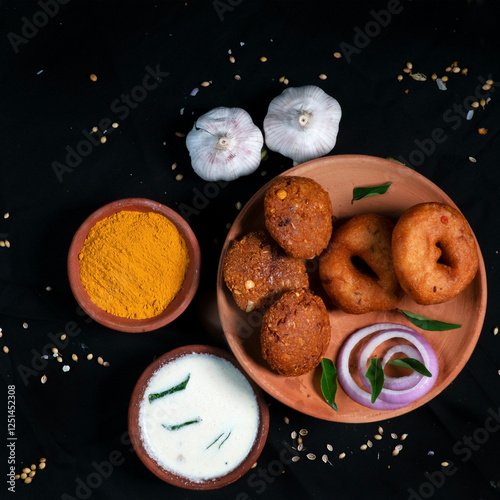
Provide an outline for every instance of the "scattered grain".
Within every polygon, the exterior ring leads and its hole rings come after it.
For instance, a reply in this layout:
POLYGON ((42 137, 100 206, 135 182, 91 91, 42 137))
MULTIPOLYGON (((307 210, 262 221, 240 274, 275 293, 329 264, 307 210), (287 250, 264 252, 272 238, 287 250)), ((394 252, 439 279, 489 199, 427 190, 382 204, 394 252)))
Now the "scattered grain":
POLYGON ((493 335, 497 335, 499 331, 499 327, 495 327, 493 330, 493 335))
POLYGON ((304 447, 303 443, 300 443, 297 447, 297 451, 301 452, 302 450, 303 452, 304 447))
POLYGON ((297 433, 296 431, 292 431, 291 436, 292 439, 296 439, 297 437, 297 433))
POLYGON ((487 84, 484 84, 482 87, 483 90, 487 91, 491 89, 491 85, 487 84))
POLYGON ((206 87, 210 86, 210 82, 208 81, 204 81, 199 84, 203 87, 206 87))
POLYGON ((304 428, 299 431, 300 436, 306 436, 308 433, 307 429, 304 429, 304 428))
POLYGON ((431 78, 434 82, 437 78, 437 75, 438 74, 434 73, 431 75, 431 78))
POLYGON ((45 463, 46 462, 46 458, 40 458, 40 463, 45 463))
POLYGON ((441 466, 444 467, 448 467, 449 465, 449 463, 445 461, 443 461, 442 463, 441 461, 441 466))
POLYGON ((449 67, 446 67, 445 71, 447 72, 451 72, 452 71, 452 67, 451 66, 447 66, 449 67))
POLYGON ((280 82, 278 83, 283 83, 285 79, 285 76, 281 76, 278 81, 280 82))
POLYGON ((291 462, 298 462, 300 460, 300 456, 296 456, 298 455, 294 456, 293 456, 291 460, 293 461, 291 462))
POLYGON ((400 439, 402 440, 406 440, 406 439, 408 436, 409 435, 405 433, 403 434, 402 434, 400 439))
POLYGON ((66 334, 61 334, 60 339, 61 340, 63 341, 66 340, 67 336, 66 334))
POLYGON ((441 78, 441 79, 443 82, 447 82, 449 80, 448 75, 447 77, 446 75, 441 78))
POLYGON ((346 454, 343 452, 339 454, 338 458, 341 459, 345 458, 346 454))
POLYGON ((99 356, 97 359, 98 364, 102 365, 104 361, 102 357, 99 356))
POLYGON ((465 69, 462 69, 461 73, 464 75, 467 75, 468 72, 468 68, 463 68, 465 69))
POLYGON ((28 484, 32 482, 32 478, 31 477, 27 477, 24 479, 24 483, 28 484))
POLYGON ((263 56, 261 58, 260 56, 260 61, 263 62, 267 62, 268 58, 267 60, 267 57, 263 56))
POLYGON ((285 84, 283 85, 288 85, 289 83, 289 79, 285 78, 283 82, 285 84))
POLYGON ((242 204, 239 200, 235 205, 235 207, 237 210, 241 210, 242 206, 242 204))
POLYGON ((5 247, 10 248, 11 245, 9 240, 5 239, 7 240, 4 240, 5 247))
POLYGON ((178 174, 175 176, 175 180, 177 181, 181 181, 183 179, 183 175, 182 174, 178 174))
POLYGON ((28 473, 32 470, 31 469, 27 467, 24 467, 22 470, 22 472, 27 474, 28 473))
POLYGON ((395 450, 401 451, 403 449, 403 445, 401 444, 399 444, 395 446, 395 450))
POLYGON ((360 447, 360 449, 364 451, 365 450, 368 448, 366 444, 362 444, 360 447))
POLYGON ((0 240, 0 247, 5 247, 5 244, 4 240, 0 240))
POLYGON ((455 66, 454 68, 453 66, 452 72, 455 73, 459 73, 461 70, 461 68, 457 66, 455 66))
POLYGON ((3 346, 3 352, 7 354, 9 352, 9 348, 7 346, 3 346))
POLYGON ((297 443, 300 444, 303 442, 302 437, 299 435, 297 438, 297 443))
POLYGON ((16 480, 20 479, 20 475, 18 474, 15 475, 15 480, 16 480))
POLYGON ((52 353, 57 354, 59 352, 58 349, 59 348, 53 347, 51 350, 52 353))
POLYGON ((27 322, 23 322, 22 326, 23 328, 24 329, 28 329, 29 326, 27 322))
POLYGON ((322 457, 322 461, 325 463, 329 462, 328 461, 328 456, 325 454, 323 454, 322 457))
POLYGON ((229 56, 229 62, 231 63, 235 63, 235 59, 234 56, 230 55, 232 56, 229 56))
POLYGON ((119 125, 117 122, 113 122, 115 123, 112 123, 112 128, 116 129, 117 127, 118 129, 119 125))
POLYGON ((100 142, 103 144, 107 142, 107 138, 106 136, 102 136, 100 139, 100 142))
POLYGON ((87 360, 92 360, 93 358, 93 354, 91 353, 90 352, 87 356, 87 360))
POLYGON ((253 469, 257 467, 257 462, 255 462, 251 467, 251 469, 253 469))
POLYGON ((479 107, 479 103, 478 101, 474 101, 471 105, 472 108, 477 108, 479 107))
POLYGON ((403 75, 398 75, 397 78, 398 81, 402 81, 403 79, 403 75))
POLYGON ((8 219, 10 216, 9 212, 6 212, 3 217, 5 218, 3 219, 8 219))
POLYGON ((485 99, 481 99, 480 102, 480 104, 484 110, 486 104, 486 100, 485 99))
POLYGON ((41 378, 41 383, 44 384, 45 384, 47 380, 47 376, 44 374, 41 378))
POLYGON ((182 138, 186 136, 186 134, 182 132, 177 132, 179 131, 175 132, 175 136, 182 138))
POLYGON ((62 362, 63 360, 61 356, 57 356, 57 358, 56 358, 58 362, 62 362))
POLYGON ((403 70, 404 73, 409 74, 411 73, 411 70, 410 69, 405 67, 403 70))
POLYGON ((378 433, 381 435, 383 435, 383 429, 380 425, 378 428, 378 433))
POLYGON ((333 452, 333 446, 331 444, 327 444, 326 446, 327 450, 331 452, 332 450, 333 452))
POLYGON ((337 51, 333 53, 334 58, 338 58, 336 59, 342 58, 342 54, 339 52, 337 51))
POLYGON ((284 418, 284 423, 288 425, 289 423, 289 419, 286 415, 284 418))
POLYGON ((413 67, 412 63, 411 62, 407 62, 406 64, 406 68, 410 69, 410 71, 413 67))
POLYGON ((398 439, 398 435, 394 433, 391 433, 391 438, 394 439, 398 439))
POLYGON ((327 79, 327 75, 325 74, 320 74, 319 73, 318 78, 322 80, 326 80, 327 79))
POLYGON ((20 479, 24 480, 25 479, 27 478, 27 474, 28 473, 24 472, 20 475, 20 479))
POLYGON ((305 456, 310 460, 314 460, 316 459, 316 455, 312 453, 309 453, 305 456))
POLYGON ((90 78, 92 82, 93 80, 93 82, 97 81, 97 76, 94 74, 90 74, 90 78))
POLYGON ((470 162, 475 163, 477 162, 476 158, 475 158, 471 156, 468 158, 470 162))
POLYGON ((372 448, 373 446, 373 445, 372 441, 368 440, 367 443, 366 443, 369 448, 372 448))
POLYGON ((237 74, 235 76, 234 74, 234 79, 238 81, 241 80, 241 75, 237 74))
POLYGON ((253 280, 246 280, 245 283, 245 287, 247 290, 251 289, 255 287, 255 284, 253 280))
POLYGON ((111 366, 109 362, 105 361, 103 363, 104 368, 105 367, 109 367, 111 366))
POLYGON ((32 470, 28 475, 28 477, 34 477, 36 475, 36 471, 34 470, 32 470))
POLYGON ((76 362, 78 361, 78 357, 74 352, 72 355, 72 360, 76 362))
POLYGON ((171 169, 172 171, 176 169, 177 167, 177 163, 175 162, 171 165, 171 169))
POLYGON ((374 439, 379 440, 383 439, 381 438, 383 437, 379 434, 375 434, 377 435, 374 435, 374 439))
POLYGON ((481 135, 486 135, 488 131, 489 130, 483 127, 482 127, 478 129, 478 133, 481 135))
POLYGON ((98 127, 96 126, 95 125, 92 129, 92 133, 96 133, 98 131, 98 127))

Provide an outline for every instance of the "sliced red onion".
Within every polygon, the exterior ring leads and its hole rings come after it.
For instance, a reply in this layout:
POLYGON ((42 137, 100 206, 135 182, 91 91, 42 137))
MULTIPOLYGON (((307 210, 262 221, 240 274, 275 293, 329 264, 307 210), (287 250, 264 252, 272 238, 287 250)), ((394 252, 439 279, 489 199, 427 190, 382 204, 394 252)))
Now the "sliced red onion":
MULTIPOLYGON (((337 361, 337 369, 339 382, 346 393, 355 401, 367 407, 379 410, 392 410, 402 408, 426 394, 433 387, 438 375, 438 363, 436 354, 425 338, 414 329, 403 325, 392 323, 379 323, 361 329, 353 333, 345 342, 340 351, 337 361), (393 338, 402 338, 410 341, 420 354, 420 360, 433 375, 429 377, 418 376, 414 378, 416 382, 413 387, 401 389, 402 390, 384 388, 375 403, 371 403, 371 393, 359 387, 351 375, 349 367, 349 359, 351 351, 363 338, 380 331, 368 344, 372 346, 370 352, 383 342, 393 338)), ((358 365, 365 368, 368 357, 363 352, 364 364, 358 365)), ((365 377, 363 373, 361 378, 365 377)))

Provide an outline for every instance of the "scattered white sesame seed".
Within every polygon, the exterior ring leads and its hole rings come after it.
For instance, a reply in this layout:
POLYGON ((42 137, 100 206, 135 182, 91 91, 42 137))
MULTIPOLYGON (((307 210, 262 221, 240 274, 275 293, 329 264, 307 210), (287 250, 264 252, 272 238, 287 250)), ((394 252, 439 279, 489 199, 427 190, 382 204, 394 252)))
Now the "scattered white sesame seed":
POLYGON ((27 322, 23 322, 23 325, 22 325, 24 329, 27 329, 29 325, 28 324, 27 322))
POLYGON ((328 451, 333 451, 333 446, 331 444, 327 444, 326 447, 328 451))
POLYGON ((41 378, 41 383, 44 384, 45 384, 47 380, 47 376, 44 374, 41 378))

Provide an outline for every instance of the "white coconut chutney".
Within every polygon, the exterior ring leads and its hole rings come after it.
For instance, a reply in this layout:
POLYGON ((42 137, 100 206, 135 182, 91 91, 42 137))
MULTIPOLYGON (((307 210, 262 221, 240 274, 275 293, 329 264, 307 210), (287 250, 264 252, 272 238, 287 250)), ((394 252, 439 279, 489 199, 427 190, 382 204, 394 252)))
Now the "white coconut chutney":
POLYGON ((250 384, 243 374, 228 361, 212 354, 191 353, 180 357, 158 369, 151 377, 140 404, 139 423, 143 444, 148 454, 163 468, 194 482, 200 482, 223 476, 233 470, 246 458, 256 439, 259 423, 259 412, 256 396, 250 384))

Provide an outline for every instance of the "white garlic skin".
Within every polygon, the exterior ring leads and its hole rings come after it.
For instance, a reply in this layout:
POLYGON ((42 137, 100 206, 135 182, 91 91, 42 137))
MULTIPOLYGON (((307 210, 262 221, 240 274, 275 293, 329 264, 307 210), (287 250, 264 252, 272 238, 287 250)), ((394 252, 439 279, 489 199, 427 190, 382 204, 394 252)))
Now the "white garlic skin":
POLYGON ((271 101, 264 122, 265 141, 268 148, 300 163, 322 156, 331 151, 335 147, 341 116, 341 107, 337 100, 327 94, 317 86, 309 85, 308 86, 288 88, 271 101))
POLYGON ((261 152, 264 142, 262 132, 253 122, 249 114, 241 108, 218 107, 199 117, 186 138, 186 145, 190 155, 193 169, 201 178, 207 181, 216 181, 221 180, 230 181, 242 176, 251 174, 257 169, 261 161, 261 152))

